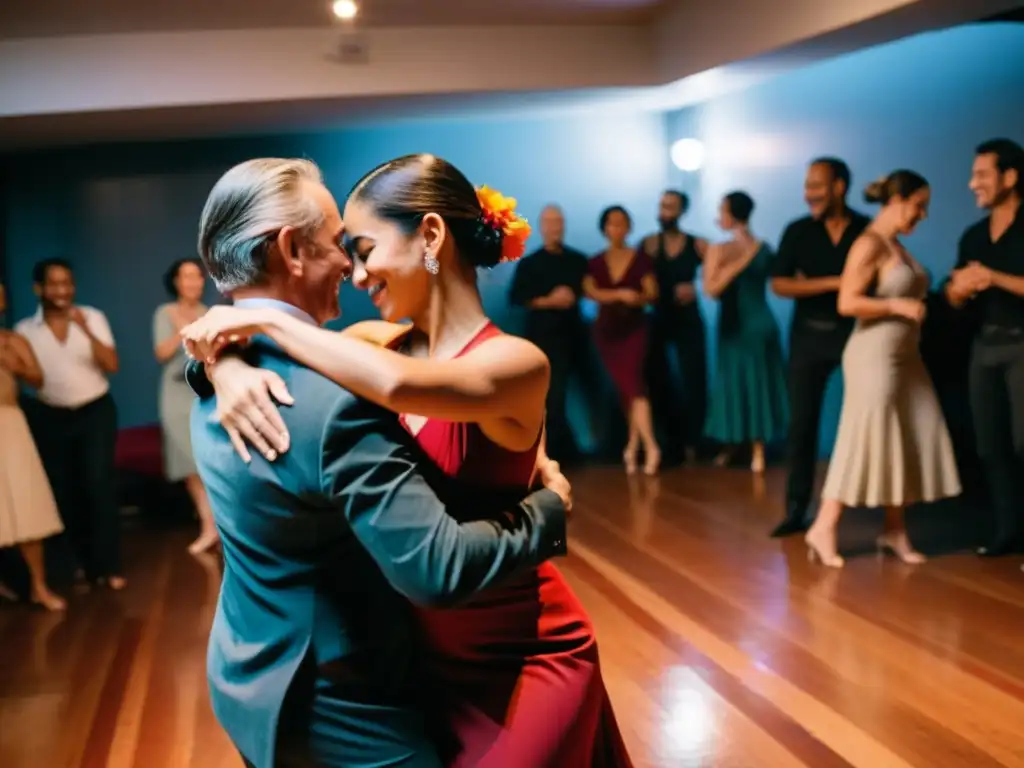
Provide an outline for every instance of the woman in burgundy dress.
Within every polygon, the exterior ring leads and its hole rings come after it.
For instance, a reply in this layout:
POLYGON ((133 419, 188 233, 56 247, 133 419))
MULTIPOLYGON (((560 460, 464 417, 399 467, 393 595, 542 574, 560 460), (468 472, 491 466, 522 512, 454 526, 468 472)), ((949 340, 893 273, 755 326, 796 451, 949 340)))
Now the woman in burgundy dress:
MULTIPOLYGON (((314 327, 277 311, 217 307, 184 333, 186 339, 225 339, 265 332, 292 356, 350 390, 400 414, 403 424, 446 475, 448 487, 439 490, 455 516, 484 508, 482 500, 493 499, 496 514, 510 497, 519 499, 531 484, 542 448, 543 413, 549 373, 546 357, 528 341, 504 334, 485 317, 476 284, 476 270, 519 256, 529 228, 513 213, 514 202, 483 188, 479 193, 453 165, 430 155, 413 155, 385 163, 362 179, 352 192, 345 209, 347 248, 354 261, 356 285, 367 290, 385 321, 413 318, 411 327, 375 322, 358 324, 343 335, 314 327)), ((430 692, 435 710, 454 737, 447 766, 503 768, 618 768, 630 765, 602 679, 593 627, 585 611, 555 565, 547 563, 451 610, 417 609, 430 671, 437 684, 430 692)), ((283 425, 270 425, 251 403, 258 401, 267 409, 267 373, 254 371, 237 359, 224 359, 211 374, 223 412, 236 414, 229 428, 242 426, 268 458, 288 447, 283 425), (252 422, 264 423, 262 436, 251 433, 252 422)))
POLYGON ((586 296, 601 305, 594 326, 595 345, 616 389, 629 426, 629 438, 622 457, 626 472, 632 474, 636 471, 638 450, 642 443, 644 454, 644 472, 649 475, 657 474, 661 455, 654 433, 644 369, 648 346, 648 321, 644 308, 656 300, 658 293, 653 261, 642 248, 634 249, 626 245, 632 222, 628 212, 622 206, 613 206, 606 209, 600 217, 600 228, 610 244, 608 249, 590 260, 583 286, 586 296))

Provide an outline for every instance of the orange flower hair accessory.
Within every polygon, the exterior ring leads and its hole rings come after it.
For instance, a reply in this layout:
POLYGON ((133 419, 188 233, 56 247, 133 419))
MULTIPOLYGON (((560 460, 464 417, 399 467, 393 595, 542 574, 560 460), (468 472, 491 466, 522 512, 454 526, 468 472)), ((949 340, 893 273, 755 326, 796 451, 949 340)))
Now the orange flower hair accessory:
POLYGON ((482 209, 482 218, 484 222, 502 235, 502 249, 500 262, 510 262, 518 260, 524 254, 527 241, 531 233, 531 227, 525 218, 516 213, 516 199, 506 197, 499 192, 486 186, 481 186, 476 190, 478 200, 482 209))

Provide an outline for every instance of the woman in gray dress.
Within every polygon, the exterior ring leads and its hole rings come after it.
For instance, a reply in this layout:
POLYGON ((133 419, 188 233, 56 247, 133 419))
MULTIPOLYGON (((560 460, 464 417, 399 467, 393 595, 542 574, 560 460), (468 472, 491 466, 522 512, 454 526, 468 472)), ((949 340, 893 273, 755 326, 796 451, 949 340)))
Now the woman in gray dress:
POLYGON ((925 557, 910 544, 904 522, 904 511, 908 505, 960 495, 961 488, 951 441, 935 391, 919 350, 919 334, 929 282, 927 273, 899 242, 898 236, 910 234, 926 216, 931 193, 926 179, 911 170, 899 170, 867 187, 865 200, 882 204, 882 210, 851 248, 840 282, 838 312, 858 319, 843 354, 844 397, 838 434, 823 491, 817 518, 805 537, 810 557, 832 567, 842 567, 844 560, 837 552, 836 527, 843 507, 884 507, 886 528, 876 542, 880 551, 889 550, 905 563, 924 563, 925 557))
POLYGON ((201 524, 200 536, 188 547, 192 555, 204 552, 217 544, 219 539, 205 489, 198 475, 191 448, 190 433, 190 411, 194 396, 184 377, 186 358, 179 333, 181 329, 202 316, 208 309, 201 303, 205 280, 201 264, 197 259, 182 259, 173 263, 165 275, 164 284, 174 301, 159 306, 154 314, 153 325, 154 350, 156 358, 163 366, 159 398, 159 409, 163 435, 165 477, 172 482, 183 481, 194 504, 201 524))

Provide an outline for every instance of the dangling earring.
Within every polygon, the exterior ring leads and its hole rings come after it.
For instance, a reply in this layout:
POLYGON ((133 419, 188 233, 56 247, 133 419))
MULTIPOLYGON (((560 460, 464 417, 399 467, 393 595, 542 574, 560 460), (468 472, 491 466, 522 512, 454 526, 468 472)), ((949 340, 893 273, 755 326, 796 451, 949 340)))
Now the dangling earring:
POLYGON ((426 271, 432 275, 438 275, 440 266, 439 262, 435 256, 429 254, 425 256, 424 263, 426 271))

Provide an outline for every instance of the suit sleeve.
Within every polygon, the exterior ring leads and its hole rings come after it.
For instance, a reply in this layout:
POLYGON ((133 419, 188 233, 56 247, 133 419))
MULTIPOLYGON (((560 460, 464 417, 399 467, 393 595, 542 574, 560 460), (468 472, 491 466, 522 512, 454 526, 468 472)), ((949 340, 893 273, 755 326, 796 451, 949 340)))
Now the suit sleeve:
POLYGON ((196 359, 190 359, 186 362, 185 369, 185 378, 186 382, 197 396, 202 399, 206 399, 214 396, 215 392, 212 384, 207 376, 204 364, 196 359))
POLYGON ((565 553, 565 509, 558 495, 548 490, 539 490, 497 518, 461 523, 449 515, 421 473, 422 454, 412 445, 392 414, 346 394, 327 421, 322 442, 321 489, 345 517, 356 537, 376 562, 392 586, 415 603, 430 606, 448 606, 494 584, 511 573, 565 553))
POLYGON ((771 278, 788 278, 795 277, 799 268, 797 242, 797 232, 794 224, 790 224, 784 231, 776 254, 771 263, 771 278))
MULTIPOLYGON (((201 399, 206 399, 215 396, 215 390, 212 383, 208 377, 204 363, 194 359, 188 359, 185 366, 185 381, 197 396, 201 399)), ((254 366, 258 366, 258 354, 252 351, 252 346, 242 347, 232 345, 224 350, 223 355, 231 354, 241 358, 245 362, 254 366)))

